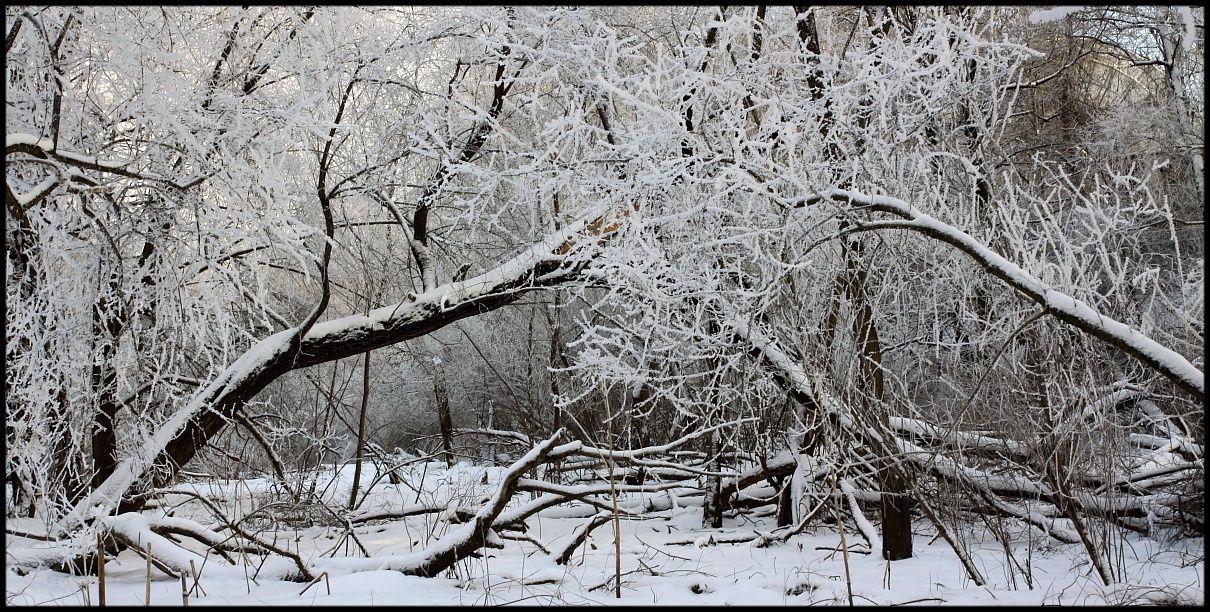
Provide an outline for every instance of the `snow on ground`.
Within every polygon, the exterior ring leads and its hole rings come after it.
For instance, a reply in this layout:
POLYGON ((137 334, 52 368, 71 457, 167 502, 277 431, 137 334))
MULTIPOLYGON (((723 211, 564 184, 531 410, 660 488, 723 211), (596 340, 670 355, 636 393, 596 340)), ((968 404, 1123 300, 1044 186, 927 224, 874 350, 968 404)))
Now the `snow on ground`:
MULTIPOLYGON (((227 566, 218 557, 200 557, 202 593, 190 597, 189 605, 481 605, 485 604, 760 605, 847 604, 846 565, 838 532, 827 525, 764 549, 750 543, 710 544, 709 540, 773 529, 773 517, 727 519, 722 530, 702 529, 700 507, 682 507, 621 522, 622 599, 615 599, 611 579, 614 572, 612 529, 609 523, 596 529, 568 566, 558 566, 531 542, 507 540, 504 548, 458 564, 458 576, 431 579, 406 576, 392 570, 337 575, 312 586, 272 579, 246 577, 243 568, 227 566)), ((1164 543, 1131 533, 1115 545, 1112 563, 1121 583, 1104 588, 1079 545, 1057 545, 1035 532, 1018 531, 1012 561, 1006 563, 1004 548, 984 528, 964 527, 977 564, 991 584, 979 588, 966 577, 955 555, 926 521, 916 523, 915 557, 888 565, 877 553, 871 554, 859 534, 847 531, 848 568, 854 604, 1080 605, 1171 602, 1193 604, 1204 602, 1204 541, 1200 538, 1164 543), (1032 538, 1035 546, 1031 554, 1026 543, 1032 538)), ((404 485, 377 484, 362 510, 422 505, 460 505, 474 511, 499 480, 502 470, 461 464, 447 470, 442 463, 408 465, 404 485)), ((6 541, 6 602, 13 605, 96 605, 96 577, 74 576, 40 568, 21 576, 16 569, 17 556, 46 545, 10 535, 6 541)), ((372 555, 401 555, 416 551, 454 527, 439 512, 358 526, 356 534, 372 555)), ((107 604, 144 605, 145 560, 128 550, 106 564, 107 604)), ((341 527, 278 527, 278 539, 300 549, 304 557, 358 555, 355 544, 341 542, 341 527)), ((550 509, 529 520, 529 534, 554 552, 596 511, 576 512, 565 506, 550 509)), ((266 501, 272 487, 266 480, 194 482, 180 486, 226 500, 223 510, 234 511, 237 500, 243 512, 266 501)), ((180 582, 153 569, 152 605, 181 605, 180 582)), ((347 499, 351 467, 320 479, 317 488, 330 500, 347 499)), ((163 510, 177 503, 176 515, 212 524, 199 505, 177 495, 163 510)), ((513 505, 529 500, 529 493, 516 495, 513 505)), ((373 480, 372 466, 363 481, 373 480)))

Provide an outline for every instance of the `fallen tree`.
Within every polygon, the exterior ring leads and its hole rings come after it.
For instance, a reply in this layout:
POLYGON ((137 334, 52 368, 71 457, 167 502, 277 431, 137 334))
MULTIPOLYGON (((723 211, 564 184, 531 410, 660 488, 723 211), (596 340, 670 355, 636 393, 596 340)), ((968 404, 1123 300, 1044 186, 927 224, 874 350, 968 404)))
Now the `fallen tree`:
POLYGON ((104 514, 116 508, 119 512, 136 510, 141 503, 138 492, 165 484, 224 427, 238 410, 272 382, 289 371, 343 358, 424 335, 455 321, 495 309, 517 300, 524 292, 570 281, 587 261, 587 252, 617 227, 606 224, 602 215, 594 212, 556 232, 506 262, 475 277, 437 287, 399 303, 374 310, 367 315, 355 315, 313 324, 299 339, 299 328, 283 330, 255 344, 170 416, 136 452, 119 463, 112 474, 58 521, 54 533, 67 533, 91 515, 104 514))
MULTIPOLYGON (((740 341, 751 347, 751 352, 773 372, 773 378, 802 403, 824 412, 828 423, 833 423, 855 443, 869 447, 872 455, 862 459, 855 445, 849 457, 872 473, 878 458, 894 458, 893 469, 904 470, 909 464, 976 495, 966 509, 978 512, 990 512, 1019 520, 1064 543, 1084 543, 1093 562, 1100 567, 1098 553, 1083 534, 1079 514, 1092 518, 1112 521, 1136 530, 1141 528, 1123 521, 1124 516, 1147 517, 1179 514, 1180 495, 1105 496, 1086 491, 1067 492, 1050 489, 1042 477, 1047 467, 1031 465, 1025 449, 1015 442, 959 432, 946 436, 935 426, 912 420, 890 420, 902 431, 927 438, 973 442, 981 448, 1002 451, 1005 461, 999 469, 1014 470, 1005 475, 968 467, 941 452, 924 448, 900 437, 892 428, 846 406, 827 390, 825 382, 819 376, 812 378, 771 338, 736 317, 726 322, 740 341), (1050 503, 1056 511, 1045 513, 1006 501, 1006 496, 1050 503), (1073 522, 1074 530, 1058 525, 1059 518, 1073 522)), ((758 483, 765 476, 799 468, 801 463, 787 458, 768 462, 769 467, 735 479, 730 490, 738 492, 740 485, 758 483)), ((842 487, 855 523, 871 542, 872 528, 860 513, 852 484, 842 481, 842 487)), ((978 581, 984 580, 969 562, 969 555, 950 537, 931 509, 926 509, 926 514, 963 560, 972 578, 978 581)), ((1138 390, 1128 390, 1130 394, 1112 391, 1112 402, 1104 398, 1089 405, 1111 410, 1122 399, 1138 399, 1138 390)), ((1185 479, 1196 478, 1201 465, 1181 462, 1181 467, 1189 471, 1185 479)), ((1182 446, 1173 431, 1172 448, 1182 446)), ((1155 457, 1145 446, 1139 450, 1144 456, 1155 457)))

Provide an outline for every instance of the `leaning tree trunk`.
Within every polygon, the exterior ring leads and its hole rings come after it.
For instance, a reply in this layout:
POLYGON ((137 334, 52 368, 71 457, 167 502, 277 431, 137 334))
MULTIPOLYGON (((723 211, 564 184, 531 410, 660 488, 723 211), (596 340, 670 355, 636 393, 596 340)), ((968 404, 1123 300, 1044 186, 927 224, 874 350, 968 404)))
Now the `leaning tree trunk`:
POLYGON ((158 427, 160 433, 115 467, 114 472, 61 519, 53 531, 63 533, 78 525, 96 506, 125 512, 139 510, 145 501, 144 491, 165 484, 222 430, 235 412, 272 382, 291 370, 306 368, 418 337, 461 319, 485 313, 516 301, 526 290, 559 285, 577 277, 590 257, 583 257, 616 232, 622 222, 611 218, 616 211, 604 207, 595 209, 507 261, 473 278, 455 282, 373 311, 315 324, 303 335, 298 328, 287 329, 258 342, 225 369, 158 427))

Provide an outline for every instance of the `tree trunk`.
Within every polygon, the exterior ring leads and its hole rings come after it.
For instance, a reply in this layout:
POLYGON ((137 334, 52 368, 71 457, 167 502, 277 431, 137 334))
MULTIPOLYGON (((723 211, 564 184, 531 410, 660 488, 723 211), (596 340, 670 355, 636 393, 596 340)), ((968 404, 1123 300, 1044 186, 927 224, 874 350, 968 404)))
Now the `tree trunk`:
POLYGON ((445 388, 439 374, 434 375, 434 392, 443 452, 448 466, 452 467, 454 463, 452 448, 453 429, 449 406, 445 388))
MULTIPOLYGON (((889 415, 884 400, 884 378, 882 370, 881 345, 873 318, 873 311, 865 291, 868 270, 861 261, 863 246, 859 240, 854 240, 845 256, 849 263, 850 281, 846 284, 854 304, 854 334, 858 349, 862 379, 870 393, 862 395, 864 407, 868 410, 875 410, 885 430, 889 415)), ((882 494, 881 512, 883 557, 887 560, 900 560, 912 557, 911 514, 912 503, 908 493, 908 483, 901 478, 891 464, 897 458, 886 456, 879 471, 882 494)))
MULTIPOLYGON (((548 321, 550 328, 550 349, 548 361, 549 369, 549 388, 552 404, 556 401, 561 392, 557 373, 554 368, 559 367, 558 363, 562 356, 563 347, 560 321, 562 301, 560 293, 557 289, 554 293, 553 304, 549 310, 548 321)), ((550 429, 552 433, 559 430, 563 424, 562 408, 557 405, 553 405, 552 423, 550 429)), ((566 359, 562 357, 563 367, 567 366, 566 359)), ((557 198, 556 199, 556 212, 558 211, 557 198)))
MULTIPOLYGON (((703 515, 703 521, 713 528, 722 528, 722 521, 723 507, 721 481, 720 477, 711 475, 706 477, 707 481, 706 502, 703 515)), ((708 457, 715 456, 719 451, 717 431, 710 433, 706 453, 708 457)), ((716 459, 711 461, 711 471, 718 471, 718 463, 716 459)))
POLYGON ((116 371, 113 364, 124 326, 124 315, 119 304, 111 304, 109 296, 118 297, 120 278, 115 270, 110 272, 107 282, 100 289, 100 294, 93 308, 93 324, 94 352, 90 375, 90 379, 96 399, 96 403, 92 426, 92 455, 93 467, 91 487, 97 487, 113 472, 117 462, 117 447, 115 427, 115 417, 120 406, 115 397, 116 387, 116 371))
POLYGON ((358 490, 359 490, 364 451, 365 426, 370 390, 370 358, 371 352, 367 351, 364 356, 363 375, 363 390, 358 423, 357 440, 355 452, 355 468, 348 507, 351 509, 355 508, 358 490))
POLYGON ((777 527, 786 527, 793 524, 793 505, 792 492, 787 479, 783 477, 774 481, 779 490, 777 518, 777 527))

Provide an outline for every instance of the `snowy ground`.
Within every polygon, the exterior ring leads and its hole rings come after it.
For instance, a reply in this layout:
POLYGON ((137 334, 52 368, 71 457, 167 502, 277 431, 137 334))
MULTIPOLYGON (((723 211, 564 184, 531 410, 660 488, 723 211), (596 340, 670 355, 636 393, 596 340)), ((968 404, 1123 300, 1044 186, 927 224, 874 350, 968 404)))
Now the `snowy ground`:
MULTIPOLYGON (((567 566, 557 565, 531 542, 509 540, 503 550, 489 550, 485 558, 466 560, 458 566, 458 576, 426 579, 388 571, 337 574, 303 592, 305 584, 245 575, 244 568, 197 555, 202 593, 190 597, 189 605, 481 605, 485 604, 764 605, 847 604, 849 582, 854 604, 1083 605, 1133 603, 1203 603, 1204 541, 1200 538, 1165 544, 1133 534, 1114 546, 1113 568, 1122 582, 1104 588, 1079 545, 1037 545, 1040 535, 1035 532, 1032 554, 1025 543, 1031 535, 1021 532, 1010 563, 1002 546, 988 533, 968 526, 975 561, 991 584, 977 587, 965 575, 953 552, 926 522, 918 522, 914 558, 888 564, 877 554, 861 554, 868 550, 858 534, 847 533, 849 581, 837 531, 827 526, 792 538, 788 543, 758 549, 751 542, 714 544, 707 541, 773 529, 772 517, 728 519, 722 530, 701 529, 701 507, 683 507, 621 522, 622 599, 615 599, 611 580, 615 565, 611 525, 600 526, 567 566), (1024 573, 1032 573, 1032 589, 1024 573)), ((463 464, 447 471, 442 464, 410 465, 412 486, 378 484, 362 509, 454 501, 471 508, 474 495, 491 492, 501 470, 463 464)), ((6 600, 8 604, 96 605, 97 578, 67 575, 40 568, 21 576, 13 562, 19 555, 46 544, 10 536, 6 540, 6 600)), ((358 537, 372 555, 403 554, 419 550, 451 526, 436 513, 357 527, 358 537)), ((107 604, 144 605, 145 560, 128 550, 106 565, 107 604)), ((556 506, 529 520, 529 534, 554 551, 593 512, 556 506)), ((280 539, 300 548, 303 556, 359 554, 351 541, 342 546, 338 526, 278 530, 280 539)), ((244 512, 268 494, 268 482, 252 481, 189 483, 192 488, 228 502, 224 510, 234 510, 237 499, 244 512)), ((181 605, 181 583, 158 571, 152 571, 152 605, 181 605)), ((325 499, 348 499, 348 469, 326 487, 325 499)), ((176 507, 175 515, 210 522, 195 502, 176 507)))

